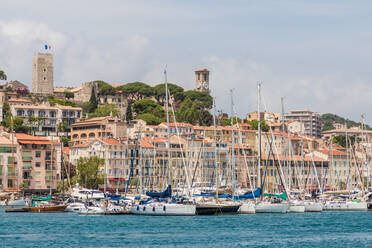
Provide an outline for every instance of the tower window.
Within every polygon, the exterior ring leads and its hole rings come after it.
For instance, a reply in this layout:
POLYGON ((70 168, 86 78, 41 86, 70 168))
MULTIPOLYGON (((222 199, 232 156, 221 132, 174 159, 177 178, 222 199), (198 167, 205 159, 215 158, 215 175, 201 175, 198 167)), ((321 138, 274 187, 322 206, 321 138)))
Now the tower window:
POLYGON ((46 78, 46 77, 43 78, 45 82, 46 78))
POLYGON ((44 68, 43 71, 46 72, 46 68, 44 68))

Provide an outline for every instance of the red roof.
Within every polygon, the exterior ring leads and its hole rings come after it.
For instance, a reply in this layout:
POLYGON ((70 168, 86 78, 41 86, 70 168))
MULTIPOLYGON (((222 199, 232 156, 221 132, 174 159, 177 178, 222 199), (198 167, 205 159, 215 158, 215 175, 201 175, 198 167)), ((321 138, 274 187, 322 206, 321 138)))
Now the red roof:
POLYGON ((72 146, 71 148, 80 148, 87 147, 89 143, 85 142, 87 143, 83 143, 72 146))
POLYGON ((45 138, 39 137, 34 136, 22 133, 16 133, 16 137, 19 143, 26 144, 43 144, 48 145, 46 144, 51 144, 51 141, 45 138))
POLYGON ((110 145, 118 145, 122 144, 118 141, 117 140, 108 138, 109 139, 101 138, 100 138, 102 141, 110 145))

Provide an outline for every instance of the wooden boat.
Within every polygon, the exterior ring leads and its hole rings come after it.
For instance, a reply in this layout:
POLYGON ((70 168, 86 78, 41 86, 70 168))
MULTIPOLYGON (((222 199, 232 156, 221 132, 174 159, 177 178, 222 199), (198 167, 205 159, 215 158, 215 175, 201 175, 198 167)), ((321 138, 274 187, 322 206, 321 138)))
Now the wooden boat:
POLYGON ((31 212, 64 212, 67 206, 68 205, 46 205, 44 206, 37 206, 24 208, 31 212))

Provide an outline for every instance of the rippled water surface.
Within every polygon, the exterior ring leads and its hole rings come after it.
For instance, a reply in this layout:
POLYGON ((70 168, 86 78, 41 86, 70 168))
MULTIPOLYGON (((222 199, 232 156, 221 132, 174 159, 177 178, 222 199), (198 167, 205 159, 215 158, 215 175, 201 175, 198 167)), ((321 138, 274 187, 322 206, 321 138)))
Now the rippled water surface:
POLYGON ((174 217, 158 217, 125 215, 113 216, 82 216, 70 213, 6 213, 0 209, 0 247, 154 247, 241 247, 368 247, 372 247, 372 212, 336 212, 289 214, 267 214, 245 215, 214 216, 174 217))

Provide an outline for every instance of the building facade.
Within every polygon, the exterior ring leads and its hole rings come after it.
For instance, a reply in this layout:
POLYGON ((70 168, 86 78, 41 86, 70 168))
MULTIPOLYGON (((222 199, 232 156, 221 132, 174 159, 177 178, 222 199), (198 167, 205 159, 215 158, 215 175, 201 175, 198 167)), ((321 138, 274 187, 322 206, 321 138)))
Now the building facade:
POLYGON ((322 129, 321 122, 321 118, 320 114, 315 112, 304 110, 296 110, 290 112, 292 113, 288 113, 284 114, 284 120, 287 121, 299 121, 303 123, 304 125, 304 134, 315 138, 321 138, 322 136, 321 127, 322 129))

